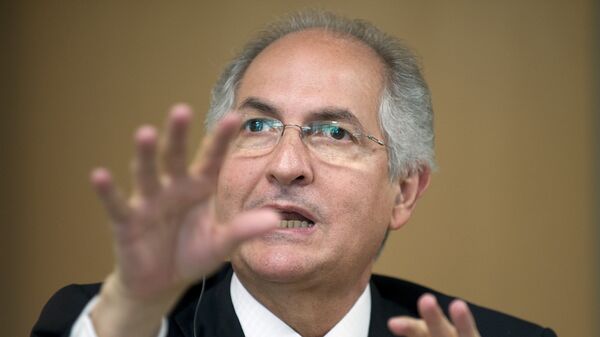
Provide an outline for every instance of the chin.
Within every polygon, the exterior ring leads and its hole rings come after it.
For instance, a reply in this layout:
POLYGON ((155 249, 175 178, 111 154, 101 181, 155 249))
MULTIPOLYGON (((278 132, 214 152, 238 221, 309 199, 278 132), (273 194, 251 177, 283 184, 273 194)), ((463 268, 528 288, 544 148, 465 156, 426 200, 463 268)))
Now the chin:
POLYGON ((258 278, 268 282, 291 283, 310 279, 317 269, 315 263, 307 256, 296 250, 285 247, 271 247, 267 249, 253 249, 249 247, 242 247, 232 259, 232 263, 236 272, 251 273, 253 278, 258 278))

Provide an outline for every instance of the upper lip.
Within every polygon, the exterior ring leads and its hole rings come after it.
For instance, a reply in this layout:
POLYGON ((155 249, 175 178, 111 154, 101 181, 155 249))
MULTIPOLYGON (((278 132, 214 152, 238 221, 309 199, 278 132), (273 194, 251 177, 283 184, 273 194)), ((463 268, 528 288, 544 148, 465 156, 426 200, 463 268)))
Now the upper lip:
POLYGON ((275 210, 275 211, 283 213, 284 212, 293 213, 297 213, 306 218, 311 222, 316 223, 316 218, 314 214, 305 208, 297 205, 292 204, 278 203, 272 203, 261 206, 264 208, 270 208, 275 210))

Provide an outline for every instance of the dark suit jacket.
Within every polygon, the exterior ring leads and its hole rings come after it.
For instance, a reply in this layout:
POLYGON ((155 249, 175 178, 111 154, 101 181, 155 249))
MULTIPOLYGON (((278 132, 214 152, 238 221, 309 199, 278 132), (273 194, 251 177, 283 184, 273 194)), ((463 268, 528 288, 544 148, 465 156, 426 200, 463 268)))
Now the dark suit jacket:
MULTIPOLYGON (((426 292, 434 294, 443 308, 447 308, 449 304, 454 298, 413 283, 373 274, 371 281, 372 304, 369 337, 383 337, 394 336, 387 330, 387 320, 393 316, 404 315, 418 317, 416 305, 418 298, 426 292)), ((226 265, 223 269, 206 281, 205 290, 201 300, 197 315, 197 337, 244 337, 243 332, 234 310, 230 295, 231 265, 226 265)), ((68 336, 72 325, 88 302, 100 290, 100 283, 91 285, 70 285, 58 291, 49 301, 43 309, 39 319, 33 328, 31 337, 68 336)), ((469 304, 475 318, 482 337, 556 337, 553 331, 501 313, 469 304)), ((169 337, 193 337, 192 325, 196 306, 200 292, 201 286, 197 284, 189 290, 178 303, 169 316, 169 337)))

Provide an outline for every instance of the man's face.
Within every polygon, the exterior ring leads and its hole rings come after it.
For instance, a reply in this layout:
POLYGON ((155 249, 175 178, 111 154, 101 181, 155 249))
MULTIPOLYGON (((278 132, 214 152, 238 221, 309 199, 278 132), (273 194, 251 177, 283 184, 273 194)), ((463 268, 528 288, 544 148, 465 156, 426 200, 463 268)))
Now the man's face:
MULTIPOLYGON (((397 185, 389 182, 386 149, 373 143, 368 145, 373 150, 350 162, 342 163, 322 160, 302 142, 298 128, 286 128, 283 136, 273 150, 259 156, 248 156, 239 153, 235 146, 231 147, 220 173, 216 201, 217 214, 221 220, 227 220, 244 210, 260 207, 271 207, 281 212, 283 218, 304 220, 315 224, 307 228, 294 228, 280 229, 262 237, 245 243, 232 255, 232 262, 238 273, 249 274, 260 279, 278 282, 321 282, 325 279, 356 278, 370 274, 372 264, 386 232, 397 192, 397 185)), ((238 112, 278 119, 284 123, 301 125, 329 118, 322 115, 324 111, 343 110, 350 112, 368 134, 383 139, 378 122, 377 112, 383 83, 383 65, 372 50, 358 42, 336 37, 318 30, 310 30, 288 35, 269 46, 252 63, 245 74, 237 92, 235 107, 238 112)))

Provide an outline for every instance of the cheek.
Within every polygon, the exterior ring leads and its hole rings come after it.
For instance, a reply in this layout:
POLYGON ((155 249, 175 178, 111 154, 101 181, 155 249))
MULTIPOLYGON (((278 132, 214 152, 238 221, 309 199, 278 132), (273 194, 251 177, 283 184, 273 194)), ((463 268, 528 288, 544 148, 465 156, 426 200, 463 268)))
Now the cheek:
MULTIPOLYGON (((336 206, 347 212, 350 211, 354 214, 363 210, 368 213, 373 215, 378 210, 387 209, 391 212, 392 200, 391 196, 392 190, 387 175, 379 174, 376 175, 372 170, 362 168, 359 170, 348 169, 344 172, 337 171, 333 169, 327 171, 322 177, 327 187, 323 189, 327 194, 327 198, 336 202, 336 206)), ((389 217, 391 213, 385 213, 389 217)))
POLYGON ((378 237, 383 235, 389 224, 391 217, 393 206, 393 198, 387 177, 372 177, 372 172, 355 172, 355 174, 345 175, 338 174, 329 176, 328 180, 336 183, 329 184, 327 199, 335 201, 330 205, 336 209, 331 214, 337 214, 342 222, 347 224, 351 227, 341 229, 355 233, 351 236, 351 240, 361 241, 360 235, 365 235, 371 237, 375 236, 378 237))

